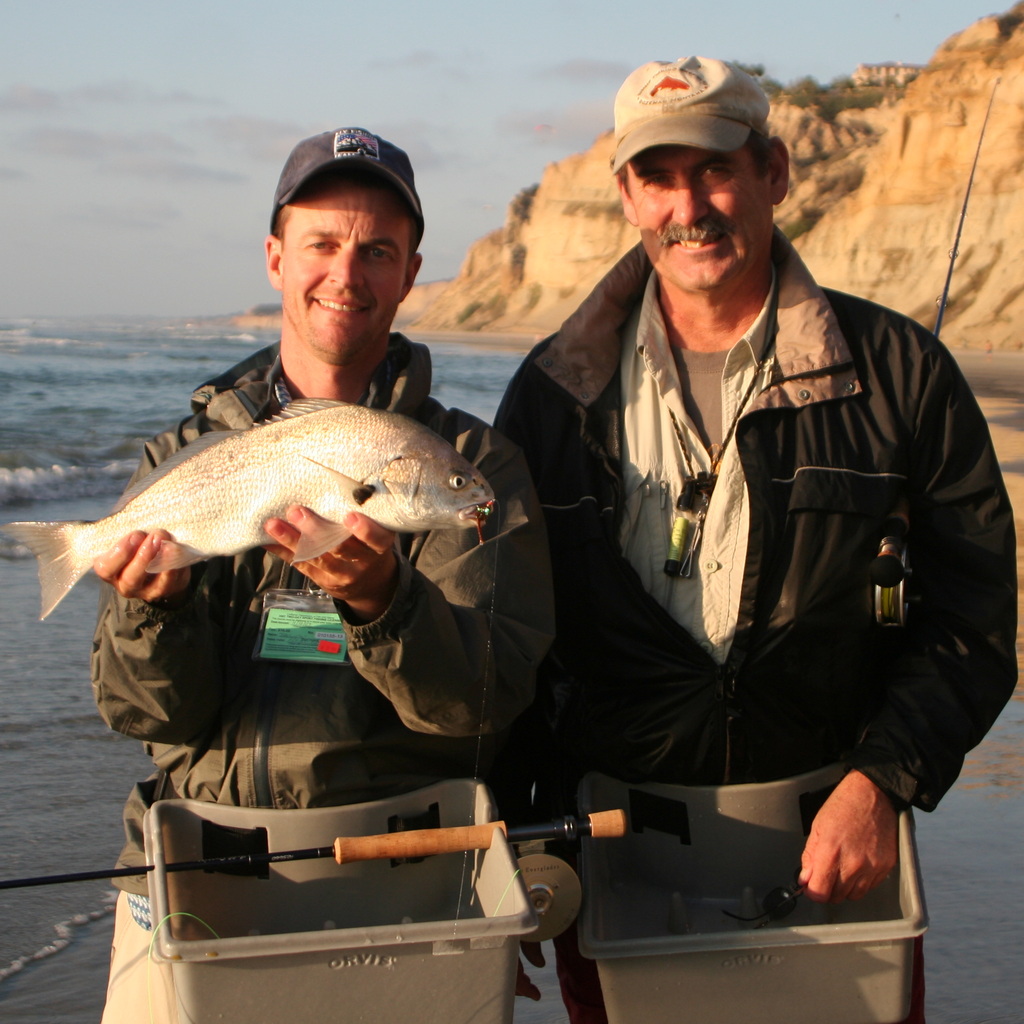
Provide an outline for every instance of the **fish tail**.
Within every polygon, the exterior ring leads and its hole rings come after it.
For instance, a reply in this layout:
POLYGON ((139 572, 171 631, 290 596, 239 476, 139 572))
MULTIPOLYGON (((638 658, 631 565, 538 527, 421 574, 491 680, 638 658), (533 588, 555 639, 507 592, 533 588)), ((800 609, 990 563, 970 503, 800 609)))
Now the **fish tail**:
POLYGON ((79 551, 74 541, 76 532, 86 524, 74 522, 16 522, 2 525, 0 529, 28 548, 37 557, 41 594, 41 610, 40 619, 45 619, 80 579, 91 568, 92 558, 79 551))

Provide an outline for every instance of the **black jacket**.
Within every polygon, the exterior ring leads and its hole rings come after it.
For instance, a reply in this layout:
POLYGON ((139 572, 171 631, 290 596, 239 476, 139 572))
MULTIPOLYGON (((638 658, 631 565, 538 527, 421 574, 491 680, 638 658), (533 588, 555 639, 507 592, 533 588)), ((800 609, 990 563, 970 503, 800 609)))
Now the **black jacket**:
POLYGON ((545 510, 555 578, 557 637, 544 674, 547 706, 557 714, 554 749, 569 788, 588 769, 625 779, 693 784, 773 780, 842 760, 874 780, 898 804, 931 809, 957 778, 965 753, 983 737, 1015 687, 1016 578, 1012 514, 982 414, 950 355, 932 335, 905 317, 849 295, 820 291, 789 244, 778 234, 773 253, 780 282, 772 384, 751 401, 735 432, 749 493, 750 529, 736 636, 727 663, 719 666, 643 588, 617 541, 622 505, 619 329, 640 296, 650 268, 640 247, 625 257, 557 334, 537 346, 511 381, 495 425, 524 448, 545 510), (908 503, 915 601, 905 630, 875 625, 869 565, 877 553, 886 518, 901 499, 908 503))

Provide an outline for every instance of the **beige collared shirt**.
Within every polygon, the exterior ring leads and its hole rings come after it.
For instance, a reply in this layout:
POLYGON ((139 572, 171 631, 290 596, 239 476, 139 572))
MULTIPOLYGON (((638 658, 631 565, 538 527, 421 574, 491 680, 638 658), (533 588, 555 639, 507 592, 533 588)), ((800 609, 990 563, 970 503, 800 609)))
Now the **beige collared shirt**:
MULTIPOLYGON (((694 471, 710 471, 711 460, 684 408, 679 379, 658 300, 658 277, 652 272, 642 301, 623 328, 624 343, 621 364, 623 417, 623 465, 626 501, 620 541, 625 555, 637 571, 646 589, 720 664, 725 661, 735 632, 748 536, 749 512, 746 486, 734 439, 726 447, 704 526, 703 538, 689 578, 667 576, 664 571, 675 513, 674 507, 689 471, 669 413, 673 412, 682 432, 694 471)), ((725 438, 765 351, 771 293, 754 324, 728 352, 722 376, 722 427, 710 433, 725 438)), ((770 360, 766 360, 755 393, 766 385, 770 377, 770 360)))

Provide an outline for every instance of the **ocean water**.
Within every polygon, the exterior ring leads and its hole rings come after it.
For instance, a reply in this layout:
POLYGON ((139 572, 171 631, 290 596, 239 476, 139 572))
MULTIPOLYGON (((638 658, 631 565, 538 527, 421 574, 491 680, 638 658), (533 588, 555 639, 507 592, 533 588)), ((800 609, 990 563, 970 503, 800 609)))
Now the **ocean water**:
MULTIPOLYGON (((196 322, 93 320, 0 321, 0 388, 6 411, 0 422, 0 521, 93 519, 109 511, 136 463, 142 440, 184 416, 192 388, 274 338, 196 322)), ((120 808, 133 782, 150 773, 139 744, 109 732, 97 714, 90 693, 88 661, 97 594, 94 579, 87 575, 46 622, 38 622, 39 593, 34 560, 5 537, 0 541, 0 878, 16 878, 110 867, 122 844, 120 808)), ((1024 988, 1016 957, 1024 937, 1022 884, 1024 819, 1024 700, 1013 700, 984 744, 971 755, 962 780, 934 815, 918 817, 918 837, 932 927, 926 941, 931 1024, 1024 1021, 1024 988)), ((0 892, 0 1021, 12 1024, 89 1024, 100 1019, 112 920, 110 883, 88 882, 0 892)), ((489 420, 524 350, 522 338, 466 344, 452 336, 432 336, 436 396, 489 420)), ((552 1024, 565 1021, 550 968, 535 974, 546 997, 540 1004, 518 1001, 516 1022, 552 1024)), ((1007 371, 982 386, 1007 389, 1007 371)))

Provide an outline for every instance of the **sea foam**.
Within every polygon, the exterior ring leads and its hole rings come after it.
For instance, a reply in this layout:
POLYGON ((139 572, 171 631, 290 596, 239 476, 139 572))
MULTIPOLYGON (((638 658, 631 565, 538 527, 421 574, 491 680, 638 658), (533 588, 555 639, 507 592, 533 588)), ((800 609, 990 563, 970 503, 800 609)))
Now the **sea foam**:
POLYGON ((0 967, 0 982, 19 973, 26 967, 55 955, 69 946, 74 939, 76 929, 114 913, 116 892, 111 891, 107 896, 103 906, 94 910, 77 914, 54 925, 55 938, 32 953, 24 954, 14 959, 6 966, 0 967))
POLYGON ((47 468, 20 467, 13 469, 0 468, 0 507, 23 503, 95 496, 119 493, 135 468, 136 460, 116 460, 101 466, 67 466, 53 465, 47 468))

